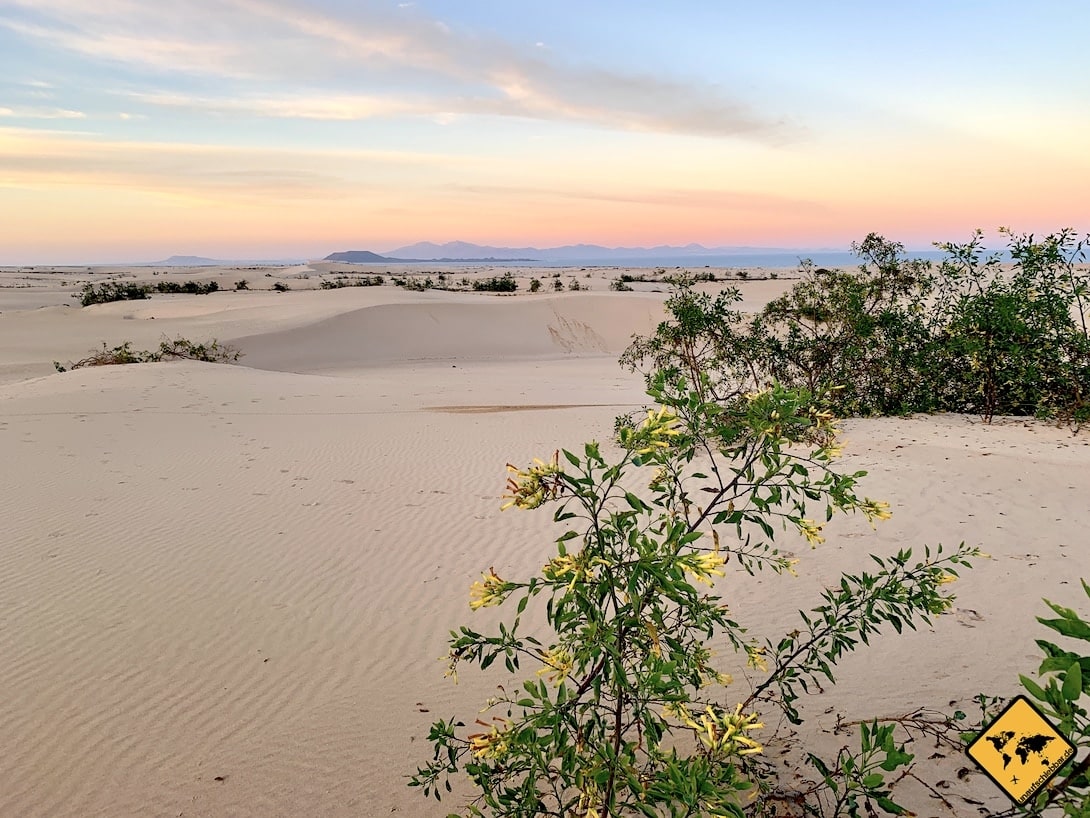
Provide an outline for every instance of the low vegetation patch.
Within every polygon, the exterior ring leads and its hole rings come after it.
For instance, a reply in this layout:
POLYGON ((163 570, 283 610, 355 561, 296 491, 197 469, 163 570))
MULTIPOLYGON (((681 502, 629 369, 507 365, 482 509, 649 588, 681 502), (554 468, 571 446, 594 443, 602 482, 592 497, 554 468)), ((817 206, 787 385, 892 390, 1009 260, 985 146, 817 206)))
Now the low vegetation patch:
POLYGON ((518 284, 514 277, 509 273, 505 273, 501 276, 494 276, 489 278, 476 280, 472 284, 473 291, 485 291, 490 292, 513 293, 518 289, 518 284))
POLYGON ((352 287, 361 287, 382 286, 386 283, 383 275, 377 275, 371 276, 367 275, 351 276, 340 275, 332 279, 325 279, 321 281, 320 288, 325 290, 352 287))
MULTIPOLYGON (((200 282, 196 281, 158 281, 154 285, 129 282, 108 281, 97 285, 91 283, 85 284, 80 293, 72 295, 80 300, 81 306, 131 300, 145 300, 152 292, 168 294, 190 294, 201 295, 217 292, 220 288, 217 281, 200 282)), ((244 289, 247 287, 239 287, 235 289, 244 289)))
POLYGON ((242 357, 241 351, 229 345, 221 344, 215 339, 205 343, 196 343, 182 337, 171 339, 164 339, 156 350, 133 350, 131 342, 127 341, 110 349, 104 341, 101 350, 95 350, 87 357, 66 366, 54 360, 55 369, 59 372, 86 367, 156 362, 182 359, 216 363, 235 363, 242 357))
POLYGON ((733 288, 712 296, 692 289, 692 280, 679 280, 666 306, 672 317, 652 336, 634 341, 621 360, 632 368, 647 366, 685 375, 694 383, 707 374, 709 395, 722 400, 777 383, 828 392, 833 410, 842 415, 892 415, 936 411, 977 414, 989 422, 995 415, 1036 415, 1078 425, 1090 420, 1090 273, 1082 266, 1090 239, 1065 231, 1039 239, 1004 231, 1010 263, 984 250, 979 230, 966 244, 938 244, 948 256, 934 269, 930 262, 905 258, 903 246, 874 234, 852 247, 863 262, 856 271, 828 270, 803 263, 799 282, 753 317, 733 309, 742 296, 733 288))

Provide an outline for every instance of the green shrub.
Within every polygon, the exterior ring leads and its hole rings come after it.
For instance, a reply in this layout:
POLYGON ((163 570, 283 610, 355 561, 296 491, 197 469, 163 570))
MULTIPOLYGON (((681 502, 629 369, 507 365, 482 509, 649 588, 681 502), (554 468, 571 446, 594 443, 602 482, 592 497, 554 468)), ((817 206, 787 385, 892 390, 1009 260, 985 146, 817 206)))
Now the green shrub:
POLYGON ((155 284, 153 288, 156 292, 170 294, 209 294, 219 291, 219 283, 213 280, 205 283, 194 281, 177 282, 175 281, 160 281, 155 284))
POLYGON ((286 282, 278 281, 273 284, 271 289, 276 292, 286 292, 291 290, 291 288, 286 282))
POLYGON ((611 281, 610 289, 614 291, 631 291, 634 289, 624 282, 624 277, 622 277, 611 281))
POLYGON ((215 363, 233 363, 241 358, 242 353, 234 347, 221 344, 215 339, 208 342, 199 344, 182 337, 172 339, 164 338, 157 350, 133 350, 131 342, 127 341, 110 349, 104 341, 101 350, 95 350, 87 357, 65 366, 54 360, 54 367, 59 372, 86 367, 155 362, 176 359, 184 359, 215 363))
POLYGON ((553 281, 553 285, 554 291, 559 292, 564 289, 564 285, 562 281, 559 277, 554 277, 553 281))
POLYGON ((149 286, 128 282, 104 282, 96 286, 91 283, 85 284, 80 293, 72 296, 80 299, 81 306, 114 302, 128 300, 146 300, 151 289, 149 286))
POLYGON ((732 307, 741 298, 737 290, 727 290, 714 297, 692 291, 692 277, 677 277, 667 306, 670 317, 652 338, 637 339, 621 359, 631 367, 667 368, 695 377, 695 355, 703 350, 714 395, 758 389, 774 381, 818 391, 830 390, 833 409, 844 415, 895 414, 937 410, 980 414, 986 421, 999 414, 1048 416, 1077 425, 1090 419, 1090 340, 1085 317, 1090 304, 1090 274, 1078 267, 1088 242, 1068 230, 1041 240, 1004 231, 1014 265, 1006 270, 995 255, 985 257, 979 231, 967 245, 941 244, 947 255, 936 273, 929 262, 905 259, 903 246, 873 234, 852 248, 863 262, 856 271, 828 270, 803 262, 800 280, 756 316, 743 316, 732 307))
POLYGON ((542 283, 538 278, 532 278, 530 284, 530 293, 537 293, 541 289, 542 283))
POLYGON ((340 275, 333 279, 325 279, 320 282, 320 289, 334 289, 350 287, 360 287, 383 286, 385 282, 383 275, 367 276, 350 276, 340 275))
POLYGON ((909 550, 875 560, 871 571, 844 575, 789 632, 769 635, 717 595, 716 581, 731 576, 731 584, 757 572, 794 573, 797 561, 774 545, 777 528, 796 532, 813 545, 822 543, 821 525, 807 515, 812 506, 827 518, 837 511, 859 512, 874 520, 889 516, 885 505, 856 494, 857 474, 838 473, 833 463, 837 448, 833 419, 808 392, 776 386, 726 404, 705 400, 699 391, 659 373, 648 390, 658 407, 640 421, 621 417, 609 456, 595 441, 521 469, 511 466, 506 504, 529 510, 551 504, 561 530, 543 570, 528 579, 503 579, 493 567, 470 590, 470 608, 510 605, 513 614, 490 634, 464 626, 451 633, 448 675, 467 663, 507 674, 473 726, 452 719, 435 722, 429 735, 434 754, 410 782, 439 799, 453 777, 468 775, 475 792, 467 814, 504 816, 777 815, 785 804, 804 804, 808 814, 818 815, 829 792, 837 814, 905 813, 892 799, 893 773, 913 761, 886 725, 863 726, 860 752, 814 763, 821 776, 814 789, 786 793, 772 757, 761 756, 773 720, 802 721, 794 704, 803 690, 833 681, 836 662, 886 629, 914 628, 950 606, 944 586, 974 551, 963 546, 948 556, 931 550, 915 563, 909 550), (712 643, 733 650, 758 678, 752 688, 730 688, 729 665, 708 647, 712 643), (549 623, 542 640, 524 631, 520 620, 532 607, 549 623))
POLYGON ((502 275, 474 281, 471 288, 475 291, 502 292, 510 293, 515 292, 518 288, 518 284, 511 273, 507 272, 502 275))
POLYGON ((238 291, 249 290, 249 283, 246 279, 242 279, 235 282, 235 290, 238 291))

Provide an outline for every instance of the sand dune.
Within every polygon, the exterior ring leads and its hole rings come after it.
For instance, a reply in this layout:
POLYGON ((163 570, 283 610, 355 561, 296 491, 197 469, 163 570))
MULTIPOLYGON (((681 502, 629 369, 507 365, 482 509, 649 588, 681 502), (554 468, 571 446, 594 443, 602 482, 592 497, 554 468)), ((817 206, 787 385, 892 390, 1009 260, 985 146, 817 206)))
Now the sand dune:
POLYGON ((662 297, 633 294, 625 299, 596 294, 508 299, 484 296, 458 296, 456 301, 437 296, 411 303, 380 304, 345 313, 303 327, 260 335, 236 338, 231 341, 245 351, 247 366, 304 373, 349 369, 360 366, 411 361, 503 360, 596 355, 616 357, 630 342, 633 334, 648 334, 663 318, 662 297))
MULTIPOLYGON (((633 331, 647 331, 658 319, 662 296, 626 293, 503 298, 372 289, 307 293, 231 293, 79 309, 51 308, 0 316, 0 458, 0 815, 25 816, 440 816, 451 810, 406 789, 404 776, 429 755, 424 738, 434 717, 473 716, 501 677, 464 672, 457 687, 442 677, 446 633, 456 624, 488 622, 494 611, 471 613, 467 585, 487 566, 514 577, 539 569, 549 549, 550 515, 499 511, 505 465, 609 436, 615 415, 644 402, 641 378, 618 368, 614 359, 633 331), (164 331, 236 340, 248 353, 241 367, 179 362, 48 373, 42 369, 58 351, 127 338, 152 343, 164 331)), ((1083 533, 1090 494, 1090 438, 1036 423, 940 416, 846 422, 846 469, 866 468, 865 493, 892 501, 895 517, 874 532, 860 519, 837 518, 816 552, 797 542, 800 578, 729 576, 721 589, 756 633, 774 633, 842 570, 860 570, 868 554, 966 540, 992 554, 959 582, 957 608, 917 634, 884 640, 843 663, 839 686, 805 699, 805 742, 835 749, 845 738, 831 734, 834 705, 850 719, 967 702, 977 691, 1011 694, 1019 673, 1035 670, 1041 596, 1084 608, 1077 577, 1090 575, 1083 533)), ((945 773, 962 793, 998 809, 1004 801, 982 776, 956 779, 957 757, 945 773)), ((920 815, 951 815, 921 790, 905 792, 920 815)), ((953 797, 964 816, 977 809, 953 797)))

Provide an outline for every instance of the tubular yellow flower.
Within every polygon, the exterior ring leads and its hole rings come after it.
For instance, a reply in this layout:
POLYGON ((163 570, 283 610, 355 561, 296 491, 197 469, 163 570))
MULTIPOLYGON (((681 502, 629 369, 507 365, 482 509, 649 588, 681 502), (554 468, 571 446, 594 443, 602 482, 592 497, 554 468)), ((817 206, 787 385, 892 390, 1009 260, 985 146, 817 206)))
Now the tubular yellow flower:
POLYGON ((676 427, 681 421, 672 411, 665 407, 661 407, 658 411, 648 409, 648 416, 640 426, 622 437, 621 441, 622 445, 634 447, 637 455, 645 456, 670 446, 670 439, 682 433, 676 427))
POLYGON ((764 657, 765 649, 752 645, 746 645, 747 659, 747 665, 757 670, 764 672, 768 671, 767 663, 764 657))
POLYGON ((863 502, 860 506, 861 510, 873 529, 875 520, 886 520, 892 518, 889 503, 877 501, 865 497, 863 502))
POLYGON ((563 473, 559 463, 559 451, 556 451, 551 461, 547 463, 535 457, 532 464, 526 469, 520 469, 511 464, 507 464, 507 470, 515 475, 507 480, 507 491, 502 497, 510 499, 501 506, 501 511, 513 506, 528 510, 536 508, 547 499, 555 499, 560 493, 562 486, 560 477, 563 473))
POLYGON ((692 555, 686 558, 683 564, 684 570, 692 574, 695 581, 711 585, 713 576, 720 577, 725 577, 725 573, 721 568, 726 562, 717 550, 706 554, 692 555))
MULTIPOLYGON (((477 723, 491 727, 487 733, 478 733, 467 736, 472 753, 478 758, 500 758, 507 753, 508 746, 506 730, 501 731, 496 724, 488 725, 478 719, 477 723)), ((506 726, 506 720, 497 720, 506 726)))
POLYGON ((484 607, 500 605, 512 587, 496 574, 491 567, 488 574, 482 574, 482 581, 477 581, 472 584, 470 591, 470 606, 474 611, 484 607))
POLYGON ((694 730, 701 741, 709 750, 727 755, 747 755, 760 753, 764 750, 759 743, 745 735, 746 731, 764 728, 756 713, 745 715, 741 714, 741 704, 737 704, 734 713, 727 712, 713 705, 708 705, 698 721, 691 716, 685 720, 685 725, 694 730))
POLYGON ((820 535, 822 529, 822 525, 816 523, 815 521, 807 519, 801 519, 798 523, 800 532, 804 535, 808 542, 814 547, 825 542, 825 538, 820 535))
POLYGON ((541 660, 544 666, 537 671, 537 675, 546 677, 549 682, 559 686, 567 678, 573 667, 573 660, 569 652, 561 649, 541 652, 541 660))

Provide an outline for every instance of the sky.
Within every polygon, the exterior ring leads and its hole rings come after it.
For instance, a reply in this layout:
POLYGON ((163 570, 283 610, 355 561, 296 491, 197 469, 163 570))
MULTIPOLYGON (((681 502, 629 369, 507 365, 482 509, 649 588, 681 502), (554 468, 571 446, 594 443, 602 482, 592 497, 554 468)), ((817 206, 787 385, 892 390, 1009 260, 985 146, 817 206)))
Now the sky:
POLYGON ((227 259, 316 258, 341 249, 387 250, 418 241, 542 247, 584 242, 609 246, 734 245, 841 249, 875 231, 917 249, 1005 226, 1027 233, 1090 228, 1090 3, 1080 0, 795 1, 495 0, 168 0, 0 0, 0 265, 139 262, 181 254, 227 259))

